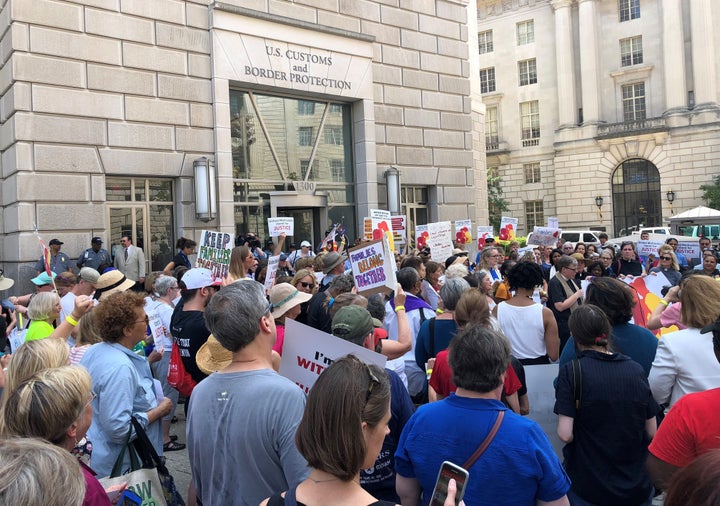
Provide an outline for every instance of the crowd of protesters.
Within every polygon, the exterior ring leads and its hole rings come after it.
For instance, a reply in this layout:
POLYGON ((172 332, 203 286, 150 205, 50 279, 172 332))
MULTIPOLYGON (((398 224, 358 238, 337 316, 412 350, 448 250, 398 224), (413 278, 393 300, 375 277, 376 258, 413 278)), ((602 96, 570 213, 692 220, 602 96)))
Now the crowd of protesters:
MULTIPOLYGON (((720 416, 720 286, 716 252, 708 239, 701 239, 701 259, 678 254, 678 241, 672 237, 648 258, 640 258, 633 242, 588 244, 561 241, 553 247, 486 242, 473 261, 461 244, 441 263, 428 248, 395 254, 397 285, 392 293, 362 296, 354 285, 344 237, 314 250, 310 242, 286 245, 284 235, 275 243, 250 234, 240 237, 230 255, 229 276, 221 280, 190 262, 197 243, 181 237, 177 254, 162 272, 122 271, 139 253, 130 242, 113 262, 97 237, 74 265, 61 251, 62 242, 54 238, 48 269, 41 260, 31 294, 14 294, 3 299, 0 420, 0 503, 14 504, 116 504, 123 486, 106 491, 97 479, 132 467, 130 454, 124 454, 132 419, 143 429, 156 453, 188 451, 192 477, 187 504, 352 505, 429 504, 444 460, 468 469, 466 484, 450 483, 449 505, 460 487, 467 505, 645 505, 666 490, 665 505, 715 505, 720 497, 720 416), (327 366, 309 393, 279 374, 288 320, 297 321, 387 357, 385 370, 350 355, 327 366), (540 426, 531 419, 526 368, 557 363, 556 395, 557 435, 565 445, 560 459, 540 426), (632 279, 661 274, 669 281, 664 297, 640 320, 632 279), (193 385, 182 395, 167 381, 174 352, 193 385), (186 435, 170 434, 175 411, 182 399, 187 417, 186 435), (273 288, 264 289, 269 256, 281 255, 273 288), (148 314, 161 322, 153 339, 148 314)), ((0 274, 0 290, 11 293, 14 281, 0 274)))

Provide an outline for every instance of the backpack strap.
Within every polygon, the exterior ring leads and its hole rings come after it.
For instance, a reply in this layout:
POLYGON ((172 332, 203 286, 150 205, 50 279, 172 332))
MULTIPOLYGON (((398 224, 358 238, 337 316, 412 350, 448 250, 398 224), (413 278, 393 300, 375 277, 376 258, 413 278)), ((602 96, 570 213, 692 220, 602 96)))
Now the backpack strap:
POLYGON ((467 461, 461 466, 465 469, 468 470, 485 451, 492 442, 500 427, 504 418, 505 410, 500 410, 494 424, 486 437, 480 445, 467 461))
POLYGON ((573 359, 571 363, 573 372, 573 391, 575 403, 576 411, 579 411, 581 403, 582 397, 582 374, 580 361, 576 358, 577 359, 573 359))
POLYGON ((430 357, 433 358, 436 356, 435 351, 434 345, 435 343, 435 322, 436 318, 432 318, 429 322, 429 327, 430 353, 430 357))

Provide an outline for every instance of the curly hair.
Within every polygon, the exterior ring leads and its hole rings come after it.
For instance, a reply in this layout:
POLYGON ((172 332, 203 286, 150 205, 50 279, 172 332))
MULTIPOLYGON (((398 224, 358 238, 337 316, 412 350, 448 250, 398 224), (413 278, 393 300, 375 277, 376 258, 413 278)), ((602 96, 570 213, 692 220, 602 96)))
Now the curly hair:
POLYGON ((105 342, 112 343, 119 341, 123 336, 123 332, 125 328, 131 325, 136 317, 136 309, 144 307, 144 299, 142 294, 131 291, 126 291, 113 294, 105 299, 93 310, 95 313, 95 327, 97 332, 105 342))
POLYGON ((543 284, 543 276, 541 267, 537 264, 533 262, 519 262, 507 272, 508 281, 512 290, 519 288, 532 289, 543 284))

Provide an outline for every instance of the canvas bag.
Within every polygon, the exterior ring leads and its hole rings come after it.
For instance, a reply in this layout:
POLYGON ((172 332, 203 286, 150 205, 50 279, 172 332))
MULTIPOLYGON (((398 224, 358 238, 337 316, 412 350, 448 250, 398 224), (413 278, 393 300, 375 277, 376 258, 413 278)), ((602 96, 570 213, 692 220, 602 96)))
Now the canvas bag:
POLYGON ((169 385, 177 390, 178 392, 186 397, 190 396, 194 388, 197 384, 189 373, 185 369, 180 353, 178 345, 174 342, 172 346, 167 379, 169 385))

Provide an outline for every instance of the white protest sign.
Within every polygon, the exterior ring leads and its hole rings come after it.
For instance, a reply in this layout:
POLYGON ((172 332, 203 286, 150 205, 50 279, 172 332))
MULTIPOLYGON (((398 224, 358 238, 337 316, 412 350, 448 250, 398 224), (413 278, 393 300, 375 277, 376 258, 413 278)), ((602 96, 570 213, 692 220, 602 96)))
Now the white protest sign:
POLYGON ((370 218, 374 219, 391 221, 391 213, 392 212, 384 210, 372 209, 370 211, 370 218))
POLYGON ((641 240, 637 242, 637 251, 639 256, 646 258, 651 254, 655 254, 657 256, 658 252, 658 248, 663 244, 663 241, 649 240, 641 240))
POLYGON ((559 222, 558 217, 548 217, 548 221, 547 224, 548 228, 559 228, 559 222))
POLYGON ((368 295, 380 292, 392 291, 396 288, 394 255, 387 250, 387 242, 383 239, 352 248, 348 252, 354 281, 359 294, 368 295))
POLYGON ((275 280, 279 263, 280 255, 269 257, 268 261, 264 286, 267 293, 273 286, 275 281, 275 280))
POLYGON ((234 246, 234 234, 203 230, 201 233, 195 267, 200 267, 209 269, 216 280, 221 280, 227 276, 229 268, 231 250, 234 246))
POLYGON ((428 229, 428 225, 416 225, 415 230, 415 244, 417 249, 422 249, 428 246, 427 242, 429 235, 428 229))
POLYGON ((394 243, 391 219, 388 215, 388 218, 364 218, 364 236, 367 241, 380 240, 384 237, 387 237, 391 251, 394 251, 394 243))
POLYGON ((494 237, 494 232, 492 226, 477 226, 477 244, 478 250, 482 250, 485 245, 487 237, 488 238, 494 237))
POLYGON ((287 318, 286 323, 282 357, 279 370, 279 374, 293 381, 306 393, 311 389, 320 374, 335 360, 350 354, 354 355, 364 362, 384 368, 387 360, 385 356, 287 318))
POLYGON ((269 237, 278 237, 283 233, 290 237, 294 235, 294 217, 277 217, 273 218, 268 218, 269 237))
POLYGON ((390 220, 395 244, 402 245, 406 244, 407 227, 406 222, 406 216, 392 216, 390 220))
POLYGON ((555 246, 561 233, 561 230, 557 228, 545 227, 540 227, 536 226, 533 228, 532 239, 532 244, 547 246, 555 246))
MULTIPOLYGON (((165 328, 159 315, 156 311, 145 311, 148 318, 148 325, 150 328, 156 350, 163 352, 166 334, 170 330, 165 328)), ((170 338, 169 334, 166 338, 170 338)))
POLYGON ((451 223, 448 221, 428 224, 428 238, 427 243, 431 251, 431 259, 436 262, 444 263, 446 259, 452 255, 453 245, 451 231, 451 223))
POLYGON ((500 230, 498 236, 500 240, 506 240, 511 241, 515 239, 517 233, 518 225, 518 218, 515 218, 503 216, 501 219, 500 230))
POLYGON ((455 239, 456 243, 461 244, 472 244, 472 223, 470 219, 465 220, 455 220, 455 232, 456 230, 455 239))
POLYGON ((687 258, 700 258, 701 251, 700 250, 699 242, 679 242, 677 252, 683 254, 687 258))
POLYGON ((562 449, 564 445, 560 440, 557 433, 558 416, 554 413, 555 395, 555 389, 553 383, 558 374, 559 368, 557 364, 549 364, 545 365, 533 365, 524 367, 530 407, 530 413, 527 417, 538 423, 549 439, 557 455, 562 459, 562 449))

